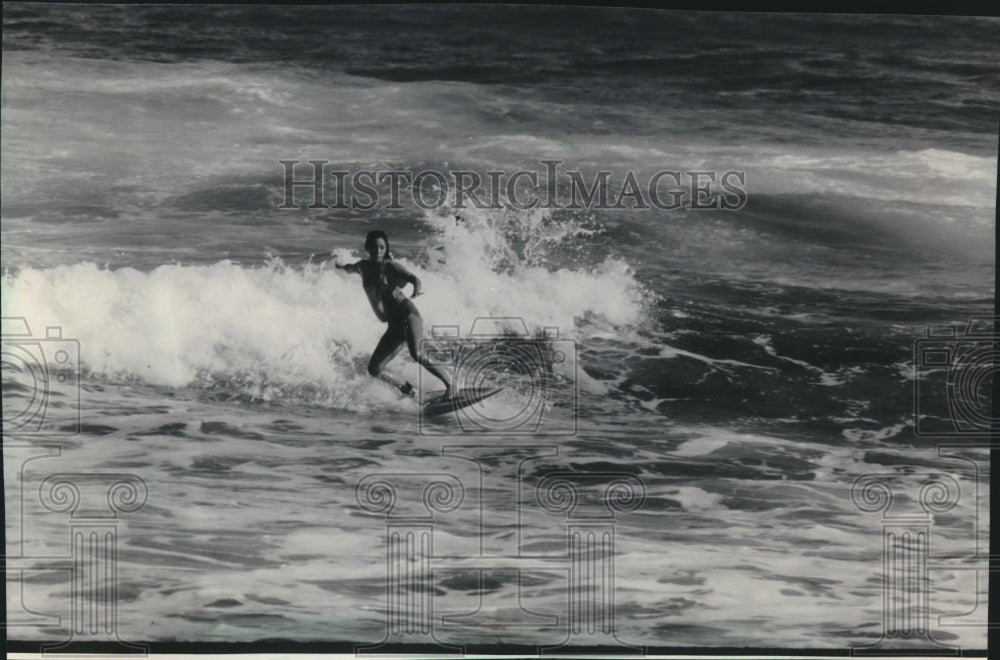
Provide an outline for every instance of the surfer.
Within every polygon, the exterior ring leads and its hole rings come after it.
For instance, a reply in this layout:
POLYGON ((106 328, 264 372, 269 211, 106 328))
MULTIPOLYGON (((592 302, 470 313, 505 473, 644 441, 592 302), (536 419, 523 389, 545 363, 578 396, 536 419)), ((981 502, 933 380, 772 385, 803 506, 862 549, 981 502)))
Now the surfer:
POLYGON ((373 310, 379 320, 389 325, 377 345, 368 364, 368 372, 374 377, 378 377, 398 388, 405 395, 413 395, 413 386, 408 382, 401 382, 384 371, 385 366, 397 355, 405 343, 412 358, 445 384, 445 391, 441 398, 445 399, 451 396, 451 382, 442 369, 429 360, 421 350, 420 344, 422 337, 422 317, 411 299, 423 294, 420 278, 393 260, 389 247, 388 237, 383 231, 375 230, 367 234, 364 246, 369 258, 350 264, 333 263, 337 268, 361 274, 363 287, 373 310), (406 297, 403 288, 408 282, 414 286, 411 298, 406 297))

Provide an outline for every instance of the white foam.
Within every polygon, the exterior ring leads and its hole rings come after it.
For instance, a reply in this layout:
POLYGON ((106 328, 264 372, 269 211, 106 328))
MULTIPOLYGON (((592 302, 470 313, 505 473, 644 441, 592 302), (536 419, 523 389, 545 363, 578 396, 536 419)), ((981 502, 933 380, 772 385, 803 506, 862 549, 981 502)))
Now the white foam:
POLYGON ((769 371, 779 371, 775 368, 762 366, 736 360, 728 359, 715 359, 705 356, 669 346, 666 346, 659 351, 660 357, 670 359, 682 356, 689 357, 704 362, 729 373, 728 370, 716 366, 720 364, 724 364, 747 367, 769 371))
POLYGON ((674 455, 683 456, 701 456, 709 454, 716 450, 726 446, 733 438, 727 434, 725 437, 716 437, 704 436, 685 442, 672 452, 674 455))
MULTIPOLYGON (((315 265, 294 271, 276 260, 263 267, 246 268, 225 260, 209 266, 162 265, 147 273, 129 268, 109 270, 88 262, 45 269, 26 269, 3 276, 3 316, 24 317, 37 334, 47 326, 62 326, 64 337, 79 340, 82 363, 91 371, 113 377, 137 377, 152 384, 176 387, 206 382, 223 382, 259 399, 285 395, 291 387, 300 395, 307 390, 330 405, 387 405, 395 399, 391 391, 369 378, 363 366, 385 328, 373 315, 357 275, 315 265)), ((532 336, 556 327, 559 339, 575 349, 573 342, 578 323, 587 318, 587 332, 610 332, 617 326, 642 319, 644 299, 627 263, 613 258, 584 269, 548 268, 533 263, 542 242, 532 232, 529 218, 519 239, 528 245, 528 255, 511 260, 510 237, 465 229, 443 235, 447 249, 442 263, 428 270, 411 261, 400 260, 423 280, 426 295, 417 299, 428 336, 432 325, 458 325, 466 336, 475 318, 487 316, 521 317, 532 336), (502 258, 507 268, 496 268, 502 258)), ((400 375, 417 383, 418 369, 408 357, 395 360, 391 366, 400 375)), ((351 255, 341 250, 337 257, 346 262, 351 255)))
POLYGON ((856 152, 841 152, 825 149, 821 152, 811 152, 805 149, 791 151, 786 148, 759 147, 753 149, 754 167, 752 173, 753 188, 759 192, 789 191, 831 193, 863 197, 880 203, 911 202, 986 209, 991 209, 995 203, 997 159, 937 149, 856 152))
POLYGON ((841 432, 845 438, 854 443, 867 442, 878 442, 895 436, 901 433, 910 424, 898 424, 874 430, 851 428, 845 429, 841 432))

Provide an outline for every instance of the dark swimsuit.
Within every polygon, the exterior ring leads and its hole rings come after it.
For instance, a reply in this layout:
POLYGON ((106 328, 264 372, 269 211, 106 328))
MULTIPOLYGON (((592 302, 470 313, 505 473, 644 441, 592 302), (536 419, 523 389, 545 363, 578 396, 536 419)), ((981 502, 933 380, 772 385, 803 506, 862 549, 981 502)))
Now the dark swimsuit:
POLYGON ((408 283, 411 275, 405 268, 389 259, 380 262, 368 261, 359 262, 364 288, 375 287, 377 296, 381 300, 390 330, 405 330, 409 317, 414 314, 420 316, 416 306, 402 291, 402 287, 408 283))
MULTIPOLYGON (((416 287, 418 280, 407 269, 388 258, 380 262, 369 260, 357 262, 366 292, 373 290, 381 306, 388 326, 373 352, 368 368, 370 375, 377 376, 385 365, 406 345, 412 358, 421 364, 448 386, 448 381, 421 353, 418 345, 422 332, 422 320, 415 305, 405 294, 402 287, 411 282, 416 287)), ((405 394, 413 395, 413 386, 408 382, 399 389, 405 394)))

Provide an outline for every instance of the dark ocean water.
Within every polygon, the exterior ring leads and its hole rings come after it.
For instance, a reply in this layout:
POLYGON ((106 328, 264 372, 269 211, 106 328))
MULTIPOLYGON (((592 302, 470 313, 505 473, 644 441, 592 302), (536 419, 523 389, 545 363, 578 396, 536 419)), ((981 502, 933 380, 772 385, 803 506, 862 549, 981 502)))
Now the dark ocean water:
MULTIPOLYGON (((353 488, 370 474, 450 473, 462 478, 468 497, 454 513, 437 518, 436 554, 537 558, 516 580, 458 562, 430 581, 448 616, 471 611, 486 593, 489 627, 452 626, 438 636, 454 643, 555 643, 565 635, 559 625, 503 626, 519 607, 566 619, 565 523, 528 496, 553 470, 588 478, 628 473, 646 489, 645 505, 616 519, 618 637, 653 646, 844 646, 878 639, 882 598, 879 518, 852 503, 851 484, 863 474, 951 474, 965 496, 935 523, 934 552, 974 557, 988 518, 988 482, 914 426, 914 391, 927 428, 952 429, 943 372, 916 382, 912 363, 930 324, 957 324, 993 315, 1000 21, 957 17, 724 14, 595 8, 456 6, 301 7, 51 6, 5 4, 3 43, 3 315, 25 318, 35 336, 52 324, 79 345, 80 386, 51 383, 42 434, 7 435, 7 507, 52 471, 131 471, 149 485, 149 503, 121 523, 121 638, 243 642, 266 638, 374 643, 383 637, 385 606, 385 519, 360 507, 353 488), (358 258, 366 231, 387 230, 398 258, 419 274, 428 293, 416 301, 427 325, 457 325, 465 337, 478 317, 522 318, 527 338, 483 341, 490 351, 528 341, 542 380, 516 381, 477 418, 488 425, 536 407, 544 423, 491 434, 451 419, 422 424, 415 406, 364 373, 380 331, 356 280, 322 261, 328 254, 358 258), (740 210, 539 208, 420 209, 407 197, 400 209, 283 209, 282 160, 329 160, 331 169, 512 171, 557 158, 564 171, 610 171, 613 193, 631 170, 641 182, 661 170, 744 173, 746 203, 740 210), (11 445, 62 444, 61 455, 17 470, 33 449, 11 445), (476 473, 443 446, 487 445, 476 473), (69 434, 79 402, 83 432, 69 434)), ((931 613, 970 611, 986 587, 952 560, 932 584, 931 613)), ((40 573, 26 578, 25 601, 36 612, 65 612, 69 583, 40 573)), ((62 548, 67 519, 39 510, 15 536, 34 548, 62 548)), ((4 410, 34 410, 36 388, 9 368, 4 374, 4 410)), ((982 627, 938 627, 934 637, 969 648, 986 645, 982 627)), ((66 631, 31 624, 11 633, 14 639, 60 639, 66 631)), ((422 373, 404 355, 391 368, 417 384, 422 373)))

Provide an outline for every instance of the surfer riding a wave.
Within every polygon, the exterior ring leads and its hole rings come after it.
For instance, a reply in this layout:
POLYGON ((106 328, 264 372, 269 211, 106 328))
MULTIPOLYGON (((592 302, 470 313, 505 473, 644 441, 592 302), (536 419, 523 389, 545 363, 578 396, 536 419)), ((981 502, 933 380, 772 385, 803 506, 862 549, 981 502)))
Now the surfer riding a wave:
POLYGON ((388 236, 382 231, 376 229, 366 235, 365 248, 369 258, 350 264, 333 263, 337 268, 361 274, 363 287, 375 314, 379 320, 389 325, 378 343, 368 364, 369 373, 393 385, 406 395, 413 395, 413 386, 408 382, 401 382, 383 371, 385 367, 399 352, 405 343, 412 358, 445 384, 445 391, 441 398, 445 399, 451 396, 451 381, 440 367, 432 363, 421 350, 420 344, 423 333, 422 318, 414 303, 405 295, 403 288, 408 282, 413 285, 412 299, 422 294, 421 282, 418 277, 393 260, 389 248, 388 236))

